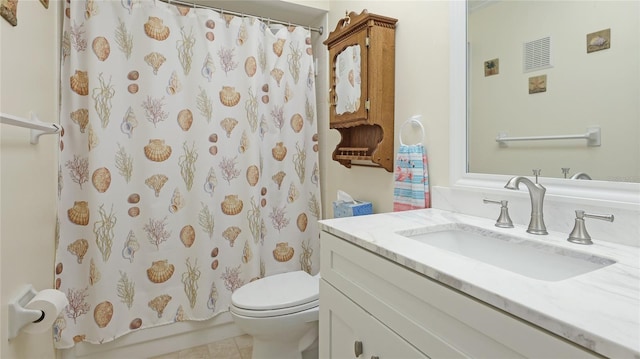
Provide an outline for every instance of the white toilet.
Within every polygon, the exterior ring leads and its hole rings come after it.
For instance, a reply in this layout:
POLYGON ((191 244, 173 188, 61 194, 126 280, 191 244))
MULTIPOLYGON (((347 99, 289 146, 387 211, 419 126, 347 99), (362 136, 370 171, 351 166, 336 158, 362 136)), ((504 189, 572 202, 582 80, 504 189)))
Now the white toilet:
POLYGON ((252 359, 303 359, 303 351, 317 346, 318 330, 319 292, 319 275, 312 276, 303 271, 296 271, 269 276, 249 283, 236 290, 231 297, 230 313, 238 327, 253 337, 253 350, 252 359))

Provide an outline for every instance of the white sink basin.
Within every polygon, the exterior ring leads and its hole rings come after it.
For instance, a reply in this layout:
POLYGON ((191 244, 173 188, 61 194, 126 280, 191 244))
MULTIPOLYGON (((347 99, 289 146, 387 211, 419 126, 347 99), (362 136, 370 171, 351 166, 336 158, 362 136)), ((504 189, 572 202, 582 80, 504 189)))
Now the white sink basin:
POLYGON ((437 226, 416 230, 401 231, 396 233, 422 243, 442 249, 516 273, 532 278, 547 281, 559 281, 593 271, 614 264, 613 260, 560 247, 507 235, 464 224, 453 224, 451 225, 437 226))

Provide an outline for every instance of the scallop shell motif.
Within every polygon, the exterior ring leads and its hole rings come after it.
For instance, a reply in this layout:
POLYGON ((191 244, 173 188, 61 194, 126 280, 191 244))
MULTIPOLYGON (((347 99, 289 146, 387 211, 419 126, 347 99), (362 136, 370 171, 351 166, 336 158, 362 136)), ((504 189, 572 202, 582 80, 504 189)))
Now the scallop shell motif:
POLYGON ((284 146, 283 142, 277 142, 275 147, 272 148, 272 157, 278 161, 282 161, 285 158, 287 153, 287 149, 286 146, 284 146))
POLYGON ((237 119, 231 118, 224 118, 220 123, 220 124, 225 131, 228 138, 230 138, 231 137, 231 133, 235 127, 238 123, 237 119))
POLYGON ((89 221, 89 215, 90 217, 89 211, 88 202, 84 201, 75 201, 73 207, 68 210, 68 217, 71 222, 80 225, 87 225, 89 221))
POLYGON ((166 58, 161 54, 157 52, 154 52, 150 53, 144 57, 145 62, 152 67, 154 75, 155 73, 156 75, 158 70, 166 60, 166 58))
POLYGON ((92 48, 95 54, 100 61, 105 61, 108 57, 110 53, 110 46, 108 40, 104 37, 100 36, 95 38, 94 39, 92 43, 92 48))
POLYGON ((147 275, 150 281, 154 283, 163 283, 170 279, 174 272, 175 268, 173 264, 168 263, 168 259, 163 259, 165 260, 160 260, 152 262, 152 266, 147 269, 147 275))
POLYGON ((245 71, 249 77, 253 77, 255 74, 257 70, 257 63, 255 57, 251 56, 245 60, 245 71))
POLYGON ((92 178, 92 182, 94 186, 98 192, 103 193, 109 188, 111 181, 111 175, 109 169, 105 167, 97 168, 93 173, 92 178))
POLYGON ((302 129, 304 123, 302 115, 301 116, 298 112, 291 117, 290 124, 295 133, 299 133, 302 129))
POLYGON ((145 146, 144 149, 145 156, 151 161, 160 162, 164 161, 170 157, 172 150, 170 146, 165 144, 165 140, 161 139, 150 139, 148 145, 145 146))
POLYGON ((170 302, 172 298, 171 296, 167 294, 163 294, 163 295, 158 296, 148 302, 148 306, 152 309, 157 312, 158 319, 159 318, 161 318, 164 310, 169 302, 170 302))
POLYGON ((167 181, 168 177, 162 174, 155 174, 145 180, 145 184, 149 187, 155 191, 155 196, 159 198, 159 193, 162 188, 167 181))
POLYGON ((282 171, 279 171, 279 172, 272 176, 272 180, 278 185, 278 189, 280 189, 284 178, 286 175, 286 173, 282 171))
POLYGON ((180 238, 185 247, 190 248, 193 244, 195 240, 196 233, 194 228, 190 225, 185 225, 182 229, 180 233, 180 238))
POLYGON ((238 195, 226 195, 221 205, 222 212, 228 215, 235 215, 241 212, 243 207, 243 202, 238 197, 238 195))
POLYGON ((82 108, 71 113, 70 116, 73 122, 79 125, 81 133, 85 133, 86 126, 88 125, 89 121, 89 114, 88 109, 82 108))
POLYGON ((76 70, 73 76, 70 77, 70 83, 71 89, 79 95, 84 96, 88 95, 89 91, 88 80, 88 76, 86 71, 76 70))
POLYGON ((111 320, 113 316, 113 306, 111 302, 107 301, 103 301, 97 305, 94 310, 94 319, 99 328, 103 328, 107 326, 111 320))
POLYGON ((294 253, 294 249, 288 245, 288 242, 279 242, 281 243, 277 243, 276 247, 273 251, 273 255, 276 260, 280 262, 285 262, 289 260, 293 257, 294 253))
POLYGON ((87 240, 85 239, 78 239, 67 246, 67 250, 71 253, 75 255, 76 255, 78 264, 81 264, 84 256, 86 254, 89 245, 87 240))
POLYGON ((190 128, 193 122, 193 116, 192 112, 188 109, 184 109, 179 112, 177 117, 177 121, 180 127, 183 131, 188 131, 190 128))
POLYGON ((279 57, 281 56, 283 51, 284 45, 286 40, 284 39, 278 39, 275 43, 274 41, 272 48, 273 48, 273 52, 279 57))
POLYGON ((278 68, 275 68, 270 71, 270 75, 275 79, 278 85, 279 86, 280 86, 280 82, 284 74, 284 71, 278 68))
POLYGON ((297 226, 300 231, 303 232, 306 230, 308 223, 308 219, 307 215, 303 212, 298 215, 296 223, 297 223, 297 226))
POLYGON ((228 107, 232 107, 238 104, 240 100, 240 93, 235 90, 235 87, 225 86, 224 85, 222 89, 219 93, 220 100, 222 104, 228 107))
POLYGON ((161 41, 165 40, 169 37, 170 33, 170 29, 163 24, 163 20, 157 17, 150 16, 147 21, 144 25, 144 30, 147 35, 151 38, 161 41))
POLYGON ((222 233, 223 237, 230 242, 230 246, 233 247, 235 241, 241 232, 241 228, 234 226, 230 226, 222 233))
POLYGON ((252 165, 247 168, 246 175, 247 182, 253 187, 254 186, 258 183, 259 177, 259 170, 257 166, 253 165, 252 165))

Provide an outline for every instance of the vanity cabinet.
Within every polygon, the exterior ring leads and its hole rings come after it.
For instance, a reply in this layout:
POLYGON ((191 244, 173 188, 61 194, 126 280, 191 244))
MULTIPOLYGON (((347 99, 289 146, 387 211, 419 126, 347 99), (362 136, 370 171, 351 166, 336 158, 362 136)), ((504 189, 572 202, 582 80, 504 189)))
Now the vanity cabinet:
POLYGON ((328 326, 327 331, 328 335, 327 339, 331 344, 328 351, 320 354, 320 358, 425 358, 426 356, 378 320, 326 282, 321 280, 320 286, 323 293, 321 311, 323 305, 328 309, 320 315, 327 318, 328 326))
POLYGON ((330 128, 338 130, 341 135, 341 140, 332 154, 332 158, 348 168, 353 164, 379 166, 393 172, 394 126, 395 62, 395 26, 397 19, 369 13, 364 9, 360 15, 351 12, 338 22, 335 30, 330 33, 324 44, 328 46, 330 66, 330 128))
MULTIPOLYGON (((581 358, 598 357, 595 353, 576 345, 527 322, 499 310, 452 288, 324 231, 321 235, 320 337, 320 358, 483 358, 581 358), (355 341, 362 341, 362 356, 356 356, 354 351, 355 341)), ((455 278, 440 278, 445 282, 455 284, 455 278)))

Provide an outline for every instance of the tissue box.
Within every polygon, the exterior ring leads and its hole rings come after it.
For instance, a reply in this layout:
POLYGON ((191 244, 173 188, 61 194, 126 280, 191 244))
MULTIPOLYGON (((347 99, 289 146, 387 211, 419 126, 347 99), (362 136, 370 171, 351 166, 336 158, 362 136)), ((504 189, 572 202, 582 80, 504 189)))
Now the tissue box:
POLYGON ((333 206, 334 218, 365 215, 373 213, 373 207, 371 202, 360 201, 356 201, 356 203, 338 200, 333 202, 333 206))

